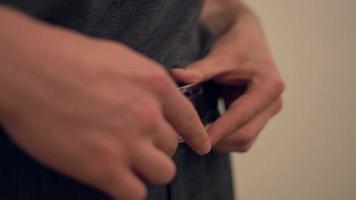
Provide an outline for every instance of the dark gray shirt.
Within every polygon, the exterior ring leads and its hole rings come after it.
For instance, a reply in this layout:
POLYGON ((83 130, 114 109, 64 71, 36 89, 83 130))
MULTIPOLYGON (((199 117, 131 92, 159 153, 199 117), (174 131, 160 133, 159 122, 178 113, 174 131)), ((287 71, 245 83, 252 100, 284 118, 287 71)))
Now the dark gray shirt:
POLYGON ((161 63, 167 68, 174 66, 185 66, 199 57, 203 51, 202 40, 206 40, 207 33, 199 23, 199 17, 203 2, 202 0, 73 0, 69 1, 57 0, 0 0, 0 3, 19 9, 35 17, 47 22, 72 29, 91 36, 109 39, 121 42, 161 63))

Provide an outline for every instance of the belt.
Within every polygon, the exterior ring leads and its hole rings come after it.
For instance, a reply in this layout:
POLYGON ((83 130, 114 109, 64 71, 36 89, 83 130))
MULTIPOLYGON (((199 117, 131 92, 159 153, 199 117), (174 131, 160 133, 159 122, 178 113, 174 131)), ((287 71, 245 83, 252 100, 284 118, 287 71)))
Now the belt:
MULTIPOLYGON (((201 122, 205 125, 211 122, 216 120, 220 115, 218 108, 218 99, 220 95, 220 91, 218 85, 210 81, 205 82, 193 84, 183 85, 178 84, 178 89, 191 101, 197 112, 200 118, 201 122)), ((180 138, 180 142, 184 141, 180 138)))

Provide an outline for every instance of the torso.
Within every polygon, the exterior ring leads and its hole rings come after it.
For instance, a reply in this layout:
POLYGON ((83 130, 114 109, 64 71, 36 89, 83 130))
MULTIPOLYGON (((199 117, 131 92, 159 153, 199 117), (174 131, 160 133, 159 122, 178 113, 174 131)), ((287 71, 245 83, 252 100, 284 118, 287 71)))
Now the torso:
POLYGON ((184 66, 195 60, 199 55, 201 51, 201 28, 199 24, 199 17, 203 2, 203 0, 96 0, 74 1, 50 0, 33 1, 23 0, 2 0, 1 2, 22 10, 33 16, 50 23, 62 26, 96 37, 104 38, 121 42, 161 63, 168 68, 175 66, 184 66))

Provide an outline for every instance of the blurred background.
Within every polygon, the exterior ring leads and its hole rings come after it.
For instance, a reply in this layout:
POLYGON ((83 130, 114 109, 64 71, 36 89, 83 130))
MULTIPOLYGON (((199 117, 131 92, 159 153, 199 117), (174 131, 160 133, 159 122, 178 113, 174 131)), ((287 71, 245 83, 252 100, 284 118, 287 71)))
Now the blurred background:
POLYGON ((260 17, 274 56, 286 83, 287 88, 284 97, 284 109, 264 130, 252 149, 247 154, 234 154, 233 159, 237 200, 355 200, 356 196, 356 68, 356 0, 350 0, 246 0, 260 17))

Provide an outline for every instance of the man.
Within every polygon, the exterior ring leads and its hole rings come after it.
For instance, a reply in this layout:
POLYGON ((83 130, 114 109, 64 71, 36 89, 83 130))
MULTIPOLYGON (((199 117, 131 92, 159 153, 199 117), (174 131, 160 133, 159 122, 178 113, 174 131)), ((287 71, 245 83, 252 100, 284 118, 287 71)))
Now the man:
POLYGON ((233 199, 228 152, 244 152, 249 149, 268 120, 281 109, 281 96, 284 86, 270 54, 257 19, 244 3, 237 0, 118 0, 104 1, 100 0, 70 1, 51 0, 47 1, 1 0, 0 20, 0 120, 3 130, 0 142, 0 199, 107 199, 106 193, 112 198, 125 200, 154 199, 233 199), (224 98, 230 98, 227 111, 205 128, 191 102, 177 90, 175 81, 188 84, 212 81, 220 86, 224 98), (242 84, 247 86, 247 90, 241 97, 237 98, 242 84), (178 136, 182 137, 186 143, 178 145, 178 136), (203 51, 207 48, 211 49, 206 56, 203 51), (213 41, 211 48, 208 41, 213 41), (172 68, 179 65, 180 69, 172 68))

